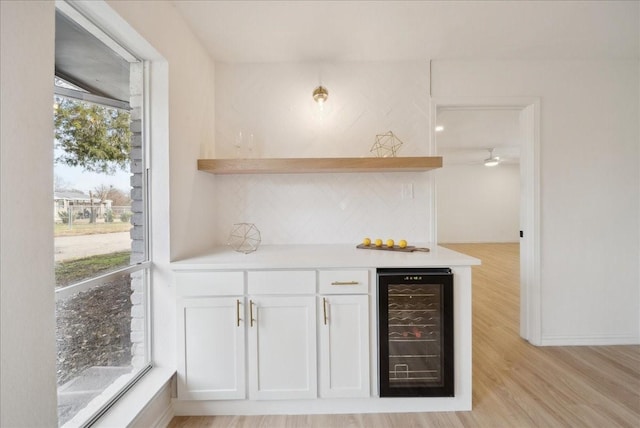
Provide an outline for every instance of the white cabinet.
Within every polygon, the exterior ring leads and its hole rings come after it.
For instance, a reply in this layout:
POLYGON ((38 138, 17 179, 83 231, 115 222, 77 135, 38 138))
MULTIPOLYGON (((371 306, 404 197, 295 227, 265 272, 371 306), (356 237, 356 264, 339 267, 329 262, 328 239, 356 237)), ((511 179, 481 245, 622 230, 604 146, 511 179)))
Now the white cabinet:
POLYGON ((315 398, 317 394, 315 315, 315 296, 250 296, 250 312, 254 317, 249 323, 249 349, 248 356, 250 379, 250 389, 249 398, 254 399, 292 399, 315 398))
POLYGON ((178 341, 177 345, 178 397, 182 399, 204 400, 213 399, 242 399, 246 397, 245 363, 244 280, 244 272, 180 272, 176 276, 178 294, 177 305, 177 329, 178 341))
POLYGON ((316 274, 314 270, 302 271, 249 271, 247 284, 249 305, 248 338, 249 399, 300 399, 317 397, 316 312, 315 298, 316 274))
POLYGON ((266 270, 243 272, 220 272, 210 271, 177 273, 178 349, 178 399, 183 400, 215 400, 246 399, 257 400, 277 400, 328 398, 370 396, 369 307, 369 270, 296 270, 266 270))
POLYGON ((319 281, 318 287, 320 294, 318 301, 319 312, 318 317, 319 348, 320 397, 327 398, 370 397, 370 377, 369 286, 370 270, 350 270, 321 270, 318 275, 319 281))
POLYGON ((320 375, 320 394, 321 398, 354 397, 366 397, 370 396, 369 351, 369 300, 368 295, 327 295, 319 297, 319 305, 320 309, 318 318, 320 345, 319 371, 320 375))
POLYGON ((177 304, 177 372, 178 395, 172 404, 177 414, 232 415, 316 414, 398 412, 467 411, 471 409, 472 388, 471 381, 471 266, 478 261, 440 248, 435 248, 432 252, 410 256, 387 254, 356 250, 352 246, 300 245, 296 246, 267 246, 247 256, 220 248, 207 255, 173 263, 177 304), (425 267, 446 266, 453 262, 461 264, 454 266, 455 378, 455 397, 391 398, 379 396, 377 383, 379 375, 378 360, 376 263, 388 267, 402 267, 409 263, 425 267))
POLYGON ((178 396, 182 399, 245 399, 245 326, 241 318, 244 306, 242 297, 192 297, 179 299, 178 308, 178 329, 179 333, 178 354, 178 396))

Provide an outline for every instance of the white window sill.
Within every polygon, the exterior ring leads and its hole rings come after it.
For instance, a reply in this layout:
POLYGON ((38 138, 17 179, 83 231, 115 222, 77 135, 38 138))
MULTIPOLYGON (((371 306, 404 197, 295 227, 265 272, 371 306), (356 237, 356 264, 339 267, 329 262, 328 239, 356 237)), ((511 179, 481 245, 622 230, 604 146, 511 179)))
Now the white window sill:
MULTIPOLYGON (((110 427, 122 427, 135 426, 136 419, 140 416, 145 409, 170 381, 172 377, 175 373, 175 369, 161 368, 153 368, 147 373, 92 426, 105 428, 110 427)), ((165 412, 169 417, 173 415, 169 399, 169 408, 165 408, 161 409, 157 416, 158 421, 165 412)))

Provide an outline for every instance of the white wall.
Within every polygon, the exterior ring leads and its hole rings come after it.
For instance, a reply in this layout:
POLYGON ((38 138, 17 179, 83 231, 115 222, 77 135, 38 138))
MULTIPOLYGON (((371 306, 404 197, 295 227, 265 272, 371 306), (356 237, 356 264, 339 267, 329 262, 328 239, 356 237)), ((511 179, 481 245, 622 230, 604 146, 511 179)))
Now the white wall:
POLYGON ((196 171, 196 162, 199 157, 214 156, 214 63, 173 6, 167 2, 128 1, 108 1, 109 5, 161 54, 168 64, 168 91, 169 103, 168 118, 170 179, 168 192, 170 197, 170 256, 172 260, 199 253, 210 246, 214 239, 214 229, 208 226, 215 217, 214 190, 214 176, 196 171))
POLYGON ((257 155, 263 157, 353 157, 372 156, 370 149, 375 141, 375 136, 392 130, 404 143, 400 151, 399 156, 427 155, 429 94, 428 62, 422 61, 411 62, 369 62, 238 64, 216 63, 216 151, 219 157, 235 158, 234 135, 238 130, 251 131, 254 135, 257 155), (328 89, 329 95, 322 114, 312 97, 312 92, 320 82, 328 89))
POLYGON ((518 164, 504 164, 494 167, 486 167, 482 165, 446 165, 434 172, 437 188, 437 216, 438 242, 443 243, 511 242, 519 242, 520 175, 518 164))
MULTIPOLYGON (((55 352, 53 276, 53 234, 50 209, 52 182, 52 113, 54 57, 54 2, 4 2, 0 3, 2 21, 1 32, 2 125, 1 240, 2 367, 0 426, 57 426, 55 367, 55 352)), ((155 118, 164 118, 164 127, 157 123, 151 130, 153 141, 163 142, 152 147, 152 157, 170 165, 170 170, 158 161, 154 183, 165 183, 152 203, 165 209, 155 217, 154 247, 158 261, 154 287, 154 361, 162 366, 175 367, 175 322, 170 272, 166 270, 169 260, 200 251, 213 241, 214 228, 203 227, 215 212, 211 198, 203 197, 214 192, 213 176, 196 172, 196 158, 213 155, 214 121, 214 65, 173 7, 165 2, 109 2, 110 6, 118 12, 165 57, 153 57, 151 86, 155 89, 155 118), (171 242, 167 225, 170 218, 171 242)), ((89 2, 83 6, 110 22, 113 34, 127 34, 127 26, 113 18, 103 2, 89 2)))
MULTIPOLYGON (((214 176, 197 172, 196 161, 199 157, 213 154, 214 123, 212 119, 214 102, 214 64, 173 7, 165 2, 107 2, 152 48, 142 49, 142 58, 151 59, 151 123, 150 136, 152 164, 152 250, 154 261, 153 290, 153 361, 156 366, 175 368, 175 311, 173 279, 169 261, 202 251, 210 246, 214 239, 214 229, 209 225, 216 214, 213 198, 215 189, 214 176), (156 50, 162 58, 148 57, 150 51, 156 50)), ((114 25, 115 19, 104 25, 114 25)))
MULTIPOLYGON (((237 157, 234 141, 238 131, 254 135, 253 157, 370 157, 376 135, 392 131, 403 143, 398 156, 425 155, 429 153, 429 78, 427 61, 412 62, 346 62, 338 63, 216 64, 216 153, 221 157, 237 157), (322 113, 312 98, 312 91, 320 82, 329 90, 329 97, 322 113)), ((217 189, 215 196, 217 211, 216 235, 219 244, 225 243, 233 222, 253 222, 260 228, 264 244, 358 243, 364 236, 400 239, 422 242, 430 240, 429 221, 431 194, 428 173, 399 173, 395 174, 319 174, 234 176, 216 177, 217 189), (413 184, 414 199, 401 199, 402 184, 413 184)), ((249 156, 245 150, 239 156, 249 156)))
POLYGON ((0 427, 57 426, 56 387, 53 252, 53 225, 51 221, 51 202, 53 183, 52 117, 54 52, 54 2, 6 2, 0 3, 0 83, 1 91, 0 114, 0 137, 1 145, 0 168, 0 326, 1 330, 0 397, 0 427))
POLYGON ((433 65, 432 96, 541 96, 541 102, 541 298, 542 340, 544 344, 577 344, 640 343, 639 319, 640 307, 639 248, 640 218, 638 185, 639 181, 638 76, 638 61, 436 61, 433 65))

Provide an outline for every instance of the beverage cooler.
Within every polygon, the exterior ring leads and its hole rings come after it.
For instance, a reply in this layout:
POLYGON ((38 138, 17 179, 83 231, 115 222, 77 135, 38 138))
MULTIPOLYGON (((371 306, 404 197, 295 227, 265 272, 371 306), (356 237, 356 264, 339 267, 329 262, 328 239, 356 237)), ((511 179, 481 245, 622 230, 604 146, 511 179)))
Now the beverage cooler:
POLYGON ((378 297, 379 377, 381 397, 454 397, 453 310, 453 274, 449 268, 423 269, 411 268, 409 269, 377 269, 378 297))

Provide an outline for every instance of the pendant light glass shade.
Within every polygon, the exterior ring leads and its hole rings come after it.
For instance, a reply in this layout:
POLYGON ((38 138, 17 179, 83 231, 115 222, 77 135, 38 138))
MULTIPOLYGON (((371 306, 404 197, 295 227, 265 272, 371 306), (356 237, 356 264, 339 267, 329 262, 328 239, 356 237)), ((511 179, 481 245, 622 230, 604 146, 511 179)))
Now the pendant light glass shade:
POLYGON ((318 86, 313 92, 313 98, 317 103, 322 104, 327 100, 328 96, 328 91, 325 87, 321 86, 318 86))

